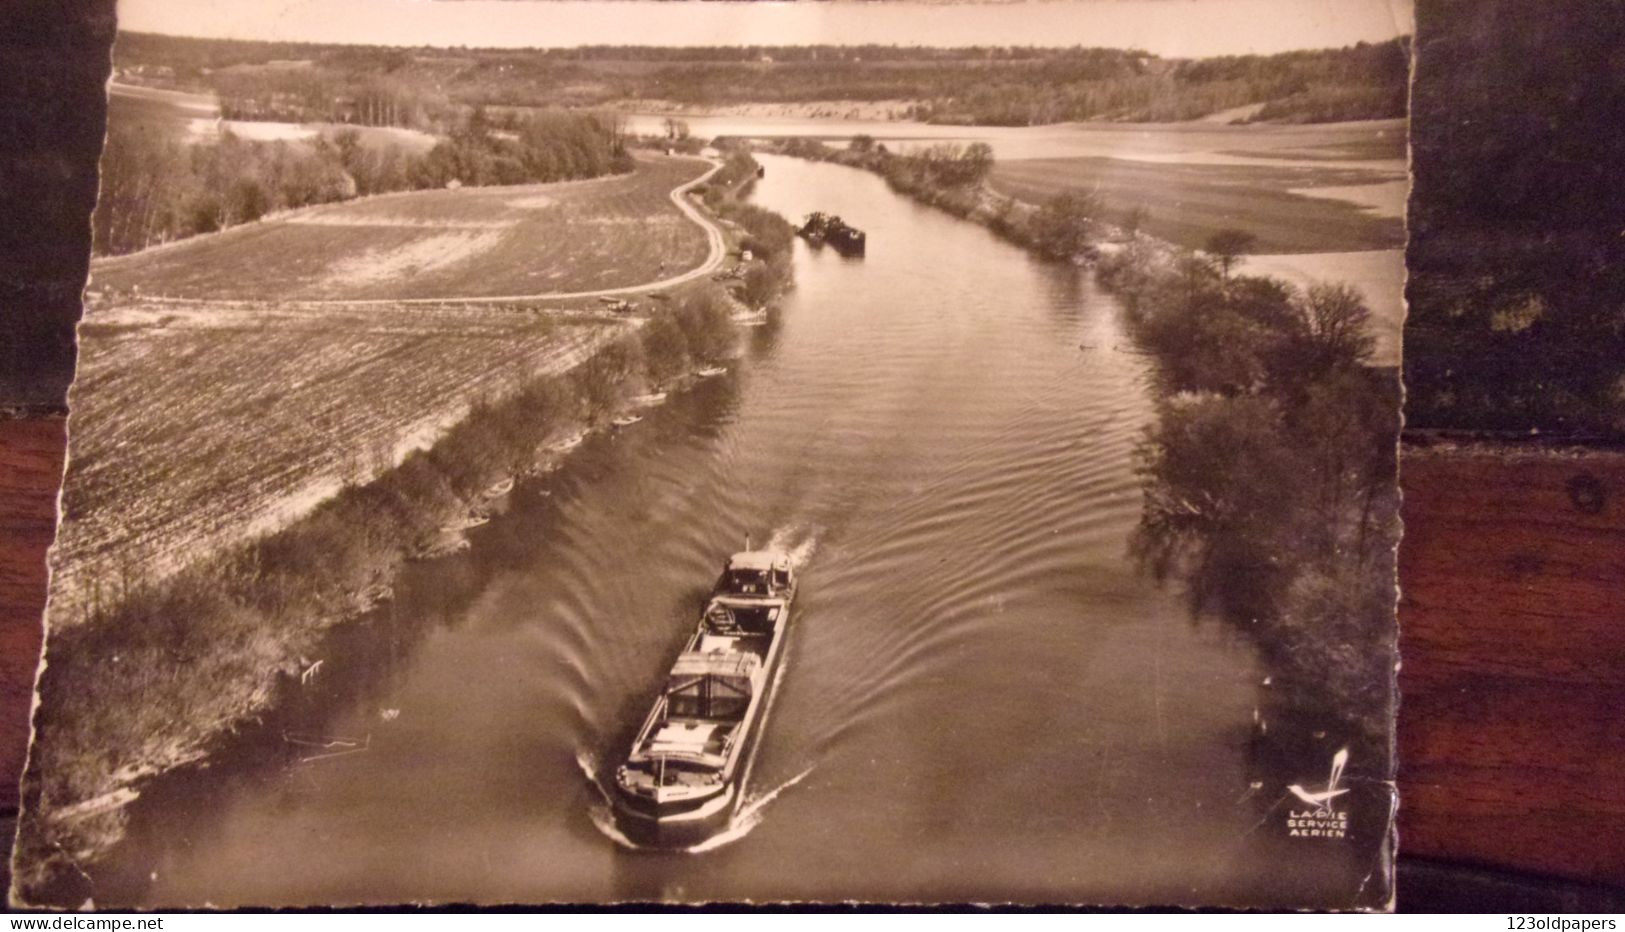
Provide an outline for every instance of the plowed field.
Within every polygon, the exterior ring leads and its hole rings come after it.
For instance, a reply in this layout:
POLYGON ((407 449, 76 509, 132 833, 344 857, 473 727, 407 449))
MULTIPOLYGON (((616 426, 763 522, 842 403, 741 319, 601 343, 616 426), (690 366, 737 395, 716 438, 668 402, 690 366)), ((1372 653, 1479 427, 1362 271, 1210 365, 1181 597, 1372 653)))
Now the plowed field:
POLYGON ((625 326, 586 315, 481 306, 342 309, 289 305, 225 310, 145 302, 92 312, 83 328, 79 376, 72 392, 71 452, 62 526, 53 556, 57 621, 74 619, 70 607, 98 588, 113 596, 125 580, 158 578, 209 552, 297 517, 350 481, 362 481, 433 439, 479 399, 499 395, 527 375, 565 371, 625 326))
POLYGON ((480 300, 482 296, 551 293, 634 286, 704 268, 714 235, 676 208, 671 192, 711 168, 697 159, 650 159, 631 175, 565 184, 401 194, 308 210, 96 265, 82 336, 78 378, 71 395, 71 455, 64 496, 65 517, 54 553, 53 623, 72 623, 98 590, 115 599, 126 582, 159 578, 206 554, 296 518, 349 482, 364 481, 459 420, 474 402, 502 394, 532 375, 567 371, 628 325, 587 300, 539 304, 480 300))

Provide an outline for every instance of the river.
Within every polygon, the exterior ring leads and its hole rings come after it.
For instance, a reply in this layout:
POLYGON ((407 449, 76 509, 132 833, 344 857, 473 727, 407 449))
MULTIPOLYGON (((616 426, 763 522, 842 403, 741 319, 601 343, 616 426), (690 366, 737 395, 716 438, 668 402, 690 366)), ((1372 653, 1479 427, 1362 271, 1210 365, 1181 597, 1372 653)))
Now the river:
POLYGON ((797 243, 796 286, 772 325, 749 331, 734 369, 670 399, 639 424, 587 440, 556 473, 519 483, 506 508, 461 555, 410 565, 388 606, 336 633, 320 667, 261 725, 246 730, 204 766, 155 780, 132 807, 129 836, 91 871, 98 904, 165 906, 712 899, 1289 904, 1345 899, 1359 880, 1347 849, 1318 843, 1289 848, 1250 783, 1247 743, 1260 676, 1250 648, 1219 625, 1192 621, 1180 593, 1139 572, 1127 549, 1141 506, 1132 450, 1151 413, 1144 359, 1129 351, 1115 304, 1079 268, 1038 262, 981 228, 894 196, 877 177, 838 166, 768 157, 753 199, 793 219, 820 208, 869 231, 868 258, 853 261, 797 243), (722 843, 698 852, 635 851, 613 837, 599 786, 635 730, 723 558, 750 536, 790 548, 801 562, 802 588, 784 670, 749 786, 750 806, 722 843))

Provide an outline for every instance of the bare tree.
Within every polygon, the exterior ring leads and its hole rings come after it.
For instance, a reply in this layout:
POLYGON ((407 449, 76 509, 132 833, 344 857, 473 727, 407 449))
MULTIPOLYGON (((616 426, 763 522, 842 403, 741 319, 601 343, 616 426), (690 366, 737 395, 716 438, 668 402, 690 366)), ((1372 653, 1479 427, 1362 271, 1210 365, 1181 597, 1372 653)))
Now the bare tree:
POLYGON ((1239 229, 1226 228, 1215 232, 1207 241, 1204 249, 1219 263, 1222 277, 1227 280, 1231 270, 1256 244, 1257 240, 1255 235, 1239 229))
POLYGON ((1374 349, 1374 340, 1370 333, 1371 313, 1359 291, 1348 283, 1316 283, 1308 288, 1303 301, 1304 315, 1312 341, 1324 351, 1329 360, 1339 363, 1355 363, 1364 361, 1374 349))
POLYGON ((605 111, 594 114, 605 128, 610 138, 612 147, 618 151, 624 148, 628 133, 628 121, 626 115, 613 111, 605 111))

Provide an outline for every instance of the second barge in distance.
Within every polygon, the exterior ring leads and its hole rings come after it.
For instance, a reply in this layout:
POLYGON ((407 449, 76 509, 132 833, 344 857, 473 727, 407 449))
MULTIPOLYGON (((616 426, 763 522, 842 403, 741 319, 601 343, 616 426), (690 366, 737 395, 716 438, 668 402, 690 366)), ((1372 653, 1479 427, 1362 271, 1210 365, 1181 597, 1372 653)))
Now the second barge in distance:
POLYGON ((674 663, 624 763, 615 772, 613 803, 616 819, 627 836, 638 842, 666 846, 693 845, 728 826, 743 799, 745 774, 757 744, 776 669, 781 658, 797 583, 789 558, 780 551, 737 552, 729 559, 708 601, 697 628, 674 663))

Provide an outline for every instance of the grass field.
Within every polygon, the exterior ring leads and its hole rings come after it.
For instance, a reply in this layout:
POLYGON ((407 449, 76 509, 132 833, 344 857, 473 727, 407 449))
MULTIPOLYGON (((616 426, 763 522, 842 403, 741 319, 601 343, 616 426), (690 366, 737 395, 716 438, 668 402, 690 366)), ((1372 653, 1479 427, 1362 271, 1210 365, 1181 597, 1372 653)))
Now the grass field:
POLYGON ((1115 217, 1139 205, 1150 211, 1144 230, 1185 247, 1199 249, 1215 230, 1230 227, 1248 231, 1258 238, 1255 250, 1261 253, 1320 253, 1400 248, 1404 242, 1404 226, 1401 218, 1404 190, 1388 172, 1284 162, 1279 166, 1159 163, 1103 158, 1009 160, 996 164, 991 181, 996 190, 1038 204, 1065 190, 1097 191, 1115 217), (1354 202, 1364 194, 1368 200, 1394 200, 1396 204, 1376 209, 1354 202), (1301 192, 1325 188, 1330 196, 1309 196, 1301 192))
POLYGON ((617 288, 659 279, 702 264, 709 254, 705 231, 678 211, 669 196, 672 189, 703 174, 711 165, 699 159, 661 158, 646 160, 630 175, 550 185, 408 192, 307 209, 152 250, 98 262, 92 269, 91 291, 148 296, 242 300, 420 299, 525 295, 617 288))

